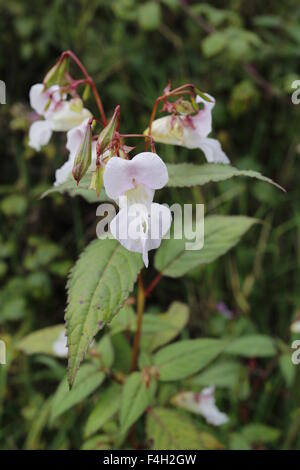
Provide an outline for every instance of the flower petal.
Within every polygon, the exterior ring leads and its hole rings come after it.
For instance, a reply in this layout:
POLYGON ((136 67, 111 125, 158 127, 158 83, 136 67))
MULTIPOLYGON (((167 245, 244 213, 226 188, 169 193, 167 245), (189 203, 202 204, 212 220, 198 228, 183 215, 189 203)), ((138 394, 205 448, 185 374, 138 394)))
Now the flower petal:
POLYGON ((149 211, 145 205, 141 204, 135 204, 122 208, 114 219, 110 222, 110 229, 113 236, 120 241, 123 246, 130 251, 138 252, 142 254, 143 260, 146 267, 148 267, 148 252, 159 247, 163 236, 167 233, 170 227, 172 218, 169 208, 153 202, 149 211))
POLYGON ((39 115, 43 115, 44 113, 45 107, 48 101, 49 101, 49 97, 45 94, 44 89, 44 85, 40 83, 39 83, 32 86, 29 93, 30 105, 39 115))
POLYGON ((29 146, 33 148, 38 151, 40 150, 42 146, 47 145, 51 137, 52 133, 51 125, 49 121, 43 120, 42 120, 34 122, 30 127, 29 132, 29 146))
POLYGON ((230 164, 230 160, 229 159, 222 149, 219 141, 215 139, 210 138, 206 138, 201 140, 198 142, 198 148, 200 148, 204 153, 206 158, 209 163, 217 163, 230 164))
POLYGON ((107 195, 113 199, 116 199, 124 194, 128 191, 135 188, 139 185, 143 185, 152 190, 161 188, 168 182, 168 173, 166 165, 157 154, 150 152, 144 152, 137 155, 131 160, 124 160, 118 157, 114 157, 110 159, 105 168, 104 175, 104 184, 107 195))

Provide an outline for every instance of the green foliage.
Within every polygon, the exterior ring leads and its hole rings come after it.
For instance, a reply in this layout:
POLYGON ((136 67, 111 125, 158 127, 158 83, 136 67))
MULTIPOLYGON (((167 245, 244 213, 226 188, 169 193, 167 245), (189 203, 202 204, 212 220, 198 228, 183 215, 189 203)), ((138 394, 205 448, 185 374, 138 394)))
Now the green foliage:
MULTIPOLYGON (((127 449, 135 446, 157 449, 300 449, 299 368, 291 362, 291 342, 299 336, 290 332, 290 324, 299 318, 300 295, 299 274, 299 106, 291 106, 292 82, 299 79, 300 9, 297 1, 269 2, 203 2, 117 0, 35 2, 16 0, 1 5, 0 76, 7 84, 7 105, 0 105, 0 131, 2 136, 0 203, 0 339, 6 342, 7 364, 0 366, 0 449, 127 449), (108 200, 106 194, 90 190, 91 174, 86 174, 77 187, 73 179, 53 188, 55 170, 66 161, 66 135, 56 133, 39 154, 28 148, 28 128, 35 117, 27 104, 30 85, 41 81, 62 50, 71 48, 76 52, 95 81, 109 116, 117 102, 122 106, 121 132, 139 132, 147 127, 153 103, 170 79, 175 87, 189 81, 215 97, 212 138, 217 136, 233 165, 204 165, 202 154, 177 147, 156 144, 157 153, 169 164, 169 186, 154 196, 160 202, 205 203, 206 227, 218 220, 202 251, 182 252, 177 240, 164 241, 143 277, 146 289, 157 274, 155 267, 166 274, 147 298, 142 327, 138 372, 130 373, 134 337, 137 329, 136 291, 131 289, 141 266, 138 259, 129 275, 120 260, 103 275, 109 277, 110 296, 102 283, 96 286, 113 242, 105 239, 105 251, 89 244, 95 235, 94 203, 108 200), (90 257, 74 267, 72 296, 72 328, 79 350, 72 358, 73 374, 87 348, 86 362, 80 368, 70 392, 65 375, 65 362, 54 356, 52 344, 63 329, 66 275, 86 245, 90 257), (216 386, 216 405, 230 417, 227 424, 217 428, 205 422, 203 417, 171 408, 171 398, 183 388, 197 393, 210 384, 216 386), (82 294, 89 296, 92 292, 101 299, 101 312, 85 309, 87 305, 76 305, 82 294), (120 436, 121 398, 133 377, 138 377, 125 402, 124 434, 120 436), (150 397, 142 385, 150 378, 156 389, 150 397), (180 354, 180 343, 197 344, 208 341, 206 348, 184 347, 180 354), (110 317, 103 330, 98 332, 97 317, 110 317), (134 420, 134 439, 130 438, 128 423, 134 420), (287 194, 277 190, 276 183, 287 189, 287 194), (257 219, 263 222, 248 231, 257 219), (129 286, 120 290, 120 281, 129 286), (82 319, 89 329, 82 328, 82 319)), ((96 113, 91 94, 85 93, 86 106, 96 113)))
POLYGON ((54 394, 52 402, 50 419, 53 421, 66 411, 87 397, 99 387, 104 380, 105 376, 96 366, 89 364, 84 364, 77 375, 77 378, 71 391, 69 389, 66 377, 65 376, 54 394))
POLYGON ((147 417, 146 430, 148 438, 152 444, 152 448, 156 450, 176 450, 201 449, 201 436, 199 431, 190 419, 186 416, 177 411, 165 408, 154 408, 148 413, 147 417), (181 432, 183 428, 185 432, 181 432))
POLYGON ((250 335, 239 338, 232 341, 226 348, 226 352, 233 355, 237 355, 245 357, 271 357, 275 355, 276 351, 273 340, 269 337, 264 335, 250 335))
POLYGON ((60 336, 64 331, 65 328, 63 324, 61 325, 57 325, 41 329, 30 334, 18 342, 17 347, 22 351, 27 354, 43 354, 56 355, 55 351, 53 347, 54 343, 58 340, 60 336))
POLYGON ((212 164, 196 165, 185 163, 180 164, 169 164, 168 169, 169 177, 168 186, 173 187, 190 187, 196 185, 201 185, 201 186, 210 182, 216 182, 226 180, 236 176, 244 176, 257 179, 266 182, 270 183, 278 187, 281 187, 268 178, 265 177, 258 172, 250 170, 239 170, 230 165, 218 164, 210 165, 212 164))
POLYGON ((133 288, 134 283, 141 268, 141 259, 140 255, 127 251, 115 240, 96 240, 89 245, 82 254, 72 271, 68 283, 68 304, 66 312, 66 323, 68 339, 69 357, 68 375, 70 385, 72 385, 77 371, 94 337, 101 327, 110 320, 119 310, 133 288))
POLYGON ((189 340, 179 341, 162 349, 154 355, 154 364, 157 368, 159 380, 164 381, 180 380, 201 370, 220 354, 225 345, 222 341, 211 339, 199 339, 195 340, 189 340))
POLYGON ((151 403, 156 390, 156 383, 155 379, 150 379, 150 383, 146 382, 141 372, 133 372, 127 379, 122 392, 120 412, 120 426, 121 434, 126 432, 137 420, 151 403))
MULTIPOLYGON (((182 276, 191 270, 202 264, 206 264, 212 262, 225 253, 237 243, 245 232, 257 221, 248 217, 238 216, 207 216, 204 222, 204 237, 198 242, 205 242, 202 250, 186 250, 186 244, 190 242, 185 238, 180 239, 172 238, 164 240, 155 257, 155 268, 165 275, 176 278, 182 276)), ((187 223, 184 230, 188 230, 187 223)), ((193 227, 189 227, 191 231, 193 227)))

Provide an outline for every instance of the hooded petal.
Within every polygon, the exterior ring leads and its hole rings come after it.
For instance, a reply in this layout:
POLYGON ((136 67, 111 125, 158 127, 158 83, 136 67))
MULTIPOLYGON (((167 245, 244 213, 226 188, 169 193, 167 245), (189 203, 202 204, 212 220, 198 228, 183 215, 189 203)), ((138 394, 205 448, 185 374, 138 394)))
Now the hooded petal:
POLYGON ((130 251, 138 252, 142 254, 143 260, 146 267, 148 267, 148 252, 159 247, 163 236, 168 232, 171 224, 171 213, 168 207, 153 203, 149 212, 147 207, 142 204, 136 204, 122 208, 114 219, 110 222, 110 229, 113 236, 120 241, 123 246, 130 251))
POLYGON ((166 166, 159 156, 151 152, 144 152, 137 155, 131 160, 124 160, 118 157, 114 157, 110 159, 105 168, 104 175, 104 184, 107 195, 113 199, 116 199, 124 194, 128 191, 135 188, 139 185, 143 185, 147 188, 151 190, 162 188, 168 182, 168 174, 166 166))
MULTIPOLYGON (((178 118, 175 122, 171 115, 154 120, 151 127, 151 134, 154 140, 161 143, 173 145, 184 145, 184 131, 182 123, 178 118)), ((148 135, 149 133, 149 129, 146 129, 145 134, 148 135)))
POLYGON ((86 119, 78 126, 73 128, 67 132, 67 142, 66 147, 69 152, 71 158, 71 156, 75 158, 75 156, 85 133, 86 127, 88 123, 88 119, 86 119))
POLYGON ((42 120, 34 122, 30 127, 29 132, 29 146, 33 148, 37 151, 40 151, 41 147, 48 144, 52 134, 51 123, 50 125, 49 121, 43 120, 42 120))
POLYGON ((45 116, 50 114, 53 110, 57 102, 59 102, 61 99, 59 91, 59 86, 55 85, 51 87, 47 90, 44 89, 44 85, 39 83, 32 86, 29 93, 30 103, 31 107, 40 115, 45 116), (47 110, 44 109, 48 103, 51 98, 51 102, 47 110))
POLYGON ((230 164, 230 160, 229 159, 222 149, 219 141, 215 139, 210 138, 206 138, 201 140, 198 142, 198 148, 200 148, 204 153, 206 158, 209 163, 217 163, 230 164))
POLYGON ((204 138, 208 136, 212 130, 212 110, 215 104, 215 100, 211 95, 207 95, 211 102, 206 101, 198 95, 195 102, 203 104, 204 108, 199 111, 194 117, 192 117, 193 124, 195 127, 194 131, 199 137, 204 138))
POLYGON ((228 421, 228 416, 224 413, 220 411, 217 407, 215 403, 214 392, 214 387, 207 387, 202 390, 201 393, 197 393, 190 391, 182 392, 173 397, 171 401, 175 405, 196 414, 200 414, 205 418, 207 422, 215 426, 222 425, 228 421))
POLYGON ((49 98, 44 91, 44 85, 39 83, 32 86, 29 93, 30 105, 36 112, 37 114, 42 115, 43 115, 45 108, 46 105, 49 100, 49 98))
POLYGON ((62 102, 58 109, 51 112, 51 113, 47 118, 51 122, 52 130, 57 131, 68 131, 73 128, 78 126, 83 123, 86 119, 91 117, 90 111, 85 108, 80 109, 82 110, 77 110, 72 106, 72 102, 66 101, 67 102, 62 102))

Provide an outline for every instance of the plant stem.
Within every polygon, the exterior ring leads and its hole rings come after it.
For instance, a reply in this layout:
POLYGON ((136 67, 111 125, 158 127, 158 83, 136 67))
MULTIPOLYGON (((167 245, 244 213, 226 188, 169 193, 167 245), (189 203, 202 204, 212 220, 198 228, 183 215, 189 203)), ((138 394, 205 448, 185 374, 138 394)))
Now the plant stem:
POLYGON ((143 313, 144 313, 145 299, 145 294, 142 277, 140 273, 138 280, 138 284, 137 307, 137 329, 134 337, 133 350, 130 370, 133 371, 136 369, 139 350, 141 332, 143 313))
POLYGON ((144 291, 145 297, 148 297, 152 292, 158 283, 161 279, 162 278, 162 274, 160 273, 158 273, 149 285, 144 291))
POLYGON ((102 102, 96 87, 92 78, 88 73, 86 69, 75 53, 69 50, 64 52, 63 52, 59 60, 60 61, 62 61, 65 57, 69 57, 73 60, 80 70, 84 76, 87 82, 90 86, 96 102, 98 108, 103 122, 103 125, 106 125, 106 117, 102 103, 102 102))

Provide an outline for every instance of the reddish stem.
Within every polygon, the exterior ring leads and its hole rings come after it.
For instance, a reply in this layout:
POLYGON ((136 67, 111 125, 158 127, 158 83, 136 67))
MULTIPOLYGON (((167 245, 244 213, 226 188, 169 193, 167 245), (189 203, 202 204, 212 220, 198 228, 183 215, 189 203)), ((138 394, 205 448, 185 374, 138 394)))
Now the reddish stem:
POLYGON ((160 273, 158 273, 149 285, 145 290, 144 293, 145 297, 148 297, 152 292, 156 286, 162 278, 162 274, 160 273))
POLYGON ((92 78, 88 73, 86 69, 82 63, 78 58, 72 51, 68 50, 68 51, 63 52, 60 57, 59 62, 61 62, 65 57, 69 57, 73 60, 80 70, 84 76, 86 80, 86 81, 90 86, 96 102, 98 108, 103 122, 103 125, 106 125, 106 118, 104 110, 101 99, 92 78))

